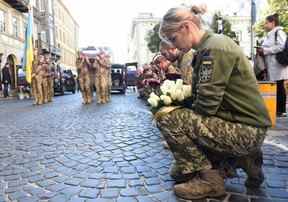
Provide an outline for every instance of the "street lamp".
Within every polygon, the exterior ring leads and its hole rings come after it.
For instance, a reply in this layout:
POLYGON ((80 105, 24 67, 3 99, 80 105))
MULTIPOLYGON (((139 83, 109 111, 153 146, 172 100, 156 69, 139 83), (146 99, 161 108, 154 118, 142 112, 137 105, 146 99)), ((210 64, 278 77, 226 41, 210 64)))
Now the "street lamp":
POLYGON ((254 38, 253 25, 255 24, 256 20, 256 5, 255 0, 251 0, 251 58, 253 61, 254 55, 254 38))

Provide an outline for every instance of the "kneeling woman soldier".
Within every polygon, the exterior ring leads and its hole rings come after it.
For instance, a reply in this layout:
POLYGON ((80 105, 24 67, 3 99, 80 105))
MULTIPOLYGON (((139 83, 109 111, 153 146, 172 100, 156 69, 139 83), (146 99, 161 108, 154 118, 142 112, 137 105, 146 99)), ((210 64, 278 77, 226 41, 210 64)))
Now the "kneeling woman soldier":
POLYGON ((256 80, 249 62, 240 47, 231 39, 223 35, 214 34, 204 30, 201 26, 201 9, 194 6, 191 10, 187 8, 173 8, 168 11, 163 18, 159 33, 162 40, 166 40, 183 52, 187 52, 192 48, 197 51, 193 63, 193 82, 192 86, 193 102, 189 108, 178 108, 161 116, 156 116, 157 125, 168 143, 176 161, 171 170, 171 176, 182 183, 175 185, 174 189, 176 194, 180 197, 188 199, 195 199, 225 195, 224 177, 214 165, 212 161, 217 153, 233 156, 241 160, 241 166, 247 174, 246 186, 255 187, 260 186, 264 178, 262 170, 262 155, 261 148, 266 134, 267 128, 271 126, 271 122, 263 100, 258 90, 256 80))

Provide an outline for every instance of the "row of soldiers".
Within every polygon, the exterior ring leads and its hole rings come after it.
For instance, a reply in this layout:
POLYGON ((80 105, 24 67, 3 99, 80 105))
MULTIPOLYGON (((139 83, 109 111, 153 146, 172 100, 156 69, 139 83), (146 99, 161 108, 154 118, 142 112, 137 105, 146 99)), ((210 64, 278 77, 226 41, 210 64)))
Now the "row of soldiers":
POLYGON ((111 78, 111 71, 110 56, 103 52, 101 52, 94 57, 88 57, 88 55, 80 54, 76 62, 77 69, 80 88, 82 95, 83 100, 83 104, 88 104, 92 103, 93 97, 93 91, 95 87, 97 94, 97 104, 104 104, 110 101, 111 95, 110 97, 111 83, 112 85, 111 78))
POLYGON ((193 49, 186 53, 181 52, 181 51, 169 44, 161 40, 160 47, 160 53, 156 54, 153 59, 151 63, 143 66, 143 70, 139 73, 137 86, 139 94, 139 97, 145 99, 146 101, 152 91, 157 94, 160 89, 160 86, 163 81, 167 79, 171 80, 182 79, 184 84, 192 85, 192 76, 193 70, 192 66, 193 54, 193 49))
POLYGON ((41 105, 50 102, 52 102, 54 94, 54 81, 55 69, 51 62, 50 58, 50 54, 45 54, 41 53, 38 55, 34 56, 35 60, 33 61, 32 72, 32 79, 31 81, 32 93, 35 100, 34 103, 36 105, 41 105))

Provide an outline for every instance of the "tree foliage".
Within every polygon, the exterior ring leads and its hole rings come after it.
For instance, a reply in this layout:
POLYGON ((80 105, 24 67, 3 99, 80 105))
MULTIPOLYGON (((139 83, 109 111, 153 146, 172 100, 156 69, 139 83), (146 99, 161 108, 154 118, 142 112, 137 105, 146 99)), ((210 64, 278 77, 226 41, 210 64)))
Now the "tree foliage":
POLYGON ((264 11, 261 16, 261 20, 259 20, 256 24, 254 28, 257 36, 261 38, 264 34, 264 29, 263 27, 265 22, 265 18, 270 15, 277 13, 279 14, 280 20, 280 25, 284 27, 285 31, 288 32, 288 0, 267 0, 268 4, 267 8, 264 11))
POLYGON ((159 52, 159 47, 161 39, 160 38, 158 34, 160 26, 160 23, 159 23, 155 25, 152 30, 149 31, 146 37, 147 45, 150 51, 153 53, 159 52))

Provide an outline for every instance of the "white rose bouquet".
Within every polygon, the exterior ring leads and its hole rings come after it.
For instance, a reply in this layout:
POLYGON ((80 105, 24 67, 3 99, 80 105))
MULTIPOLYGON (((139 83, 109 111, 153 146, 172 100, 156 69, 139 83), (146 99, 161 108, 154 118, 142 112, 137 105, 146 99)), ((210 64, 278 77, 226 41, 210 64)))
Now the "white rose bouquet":
POLYGON ((186 101, 191 99, 192 94, 192 90, 190 85, 184 85, 182 79, 179 79, 175 81, 177 82, 170 80, 165 80, 161 86, 160 87, 160 91, 161 89, 160 95, 156 95, 155 93, 151 93, 148 100, 147 100, 151 107, 151 111, 155 114, 159 109, 165 106, 183 106, 188 102, 186 101))

